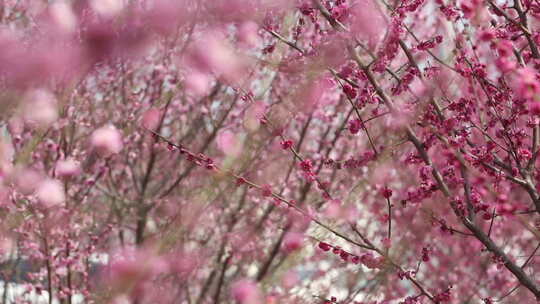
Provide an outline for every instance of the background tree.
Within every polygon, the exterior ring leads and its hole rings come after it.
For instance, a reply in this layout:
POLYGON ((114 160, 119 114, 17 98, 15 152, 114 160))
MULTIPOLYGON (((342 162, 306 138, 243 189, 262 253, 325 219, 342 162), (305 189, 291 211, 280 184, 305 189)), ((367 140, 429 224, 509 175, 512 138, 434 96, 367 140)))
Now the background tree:
MULTIPOLYGON (((308 0, 132 0, 23 1, 3 0, 0 5, 0 126, 0 227, 3 281, 21 281, 26 291, 11 302, 31 302, 27 294, 42 294, 48 303, 313 303, 533 303, 540 298, 537 256, 540 245, 539 149, 540 137, 539 29, 540 3, 528 0, 489 1, 409 0, 402 1, 308 0)), ((8 303, 10 285, 5 282, 2 301, 8 303)))

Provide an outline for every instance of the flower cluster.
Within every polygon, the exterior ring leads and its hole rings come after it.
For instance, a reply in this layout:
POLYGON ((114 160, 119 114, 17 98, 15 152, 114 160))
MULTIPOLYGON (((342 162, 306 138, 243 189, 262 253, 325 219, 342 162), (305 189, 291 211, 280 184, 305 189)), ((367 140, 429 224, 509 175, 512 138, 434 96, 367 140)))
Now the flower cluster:
POLYGON ((350 262, 354 264, 361 264, 365 266, 370 269, 381 268, 384 262, 384 257, 375 257, 370 253, 365 253, 359 256, 349 252, 343 249, 338 246, 333 246, 327 243, 319 242, 318 248, 326 252, 330 251, 334 254, 339 256, 344 262, 350 262))

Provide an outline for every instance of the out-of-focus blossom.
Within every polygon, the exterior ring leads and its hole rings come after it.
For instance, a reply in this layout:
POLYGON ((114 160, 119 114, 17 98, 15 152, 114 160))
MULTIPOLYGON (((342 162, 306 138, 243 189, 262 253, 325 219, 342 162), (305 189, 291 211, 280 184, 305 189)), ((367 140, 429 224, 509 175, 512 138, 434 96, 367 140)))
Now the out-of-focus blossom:
POLYGON ((289 289, 294 287, 294 286, 300 282, 300 280, 299 276, 297 272, 292 270, 285 273, 285 274, 282 279, 282 285, 285 289, 289 289))
POLYGON ((350 17, 352 24, 350 30, 360 39, 367 41, 370 46, 374 46, 382 37, 384 31, 379 30, 386 27, 385 21, 380 9, 377 6, 377 2, 372 0, 358 2, 350 8, 350 17))
POLYGON ((37 187, 41 182, 43 178, 41 174, 36 171, 32 169, 23 169, 17 168, 12 177, 14 181, 18 191, 24 194, 29 194, 35 191, 37 187))
POLYGON ((251 132, 256 131, 260 126, 262 120, 266 111, 266 106, 263 101, 258 101, 251 104, 247 109, 244 114, 243 126, 246 130, 251 132))
POLYGON ((55 122, 58 118, 57 100, 52 93, 44 89, 39 89, 28 92, 23 101, 23 105, 22 114, 26 121, 31 124, 34 124, 41 127, 45 127, 55 122))
POLYGON ((80 164, 76 161, 70 158, 69 159, 61 160, 57 162, 55 170, 58 177, 65 178, 72 177, 78 175, 80 172, 80 164))
POLYGON ((9 176, 12 171, 12 162, 14 155, 14 150, 13 146, 9 140, 7 136, 3 136, 3 134, 1 134, 2 130, 0 128, 0 181, 5 177, 9 176))
POLYGON ((478 12, 479 9, 481 9, 481 1, 477 0, 465 0, 461 2, 460 7, 463 13, 466 18, 471 19, 475 17, 478 12))
POLYGON ((94 149, 102 156, 110 156, 108 155, 119 153, 123 147, 122 137, 119 131, 113 126, 106 126, 101 128, 94 131, 91 138, 91 144, 94 149))
POLYGON ((190 15, 189 10, 186 10, 186 0, 154 0, 151 4, 151 8, 142 10, 138 12, 141 19, 145 21, 146 26, 151 30, 162 35, 168 35, 174 33, 178 27, 196 17, 196 14, 190 15))
POLYGON ((253 47, 257 46, 260 42, 260 39, 258 35, 258 31, 259 27, 255 22, 251 21, 247 21, 242 23, 239 27, 238 32, 238 39, 240 43, 248 47, 253 47))
POLYGON ((302 233, 294 232, 287 232, 285 236, 283 242, 283 250, 288 253, 295 251, 301 248, 302 248, 304 237, 302 233))
POLYGON ((334 85, 325 78, 312 80, 304 86, 300 88, 293 101, 296 108, 300 111, 307 112, 309 113, 315 111, 320 105, 324 97, 334 85))
POLYGON ((11 135, 14 136, 18 135, 22 133, 24 128, 24 120, 18 116, 14 116, 8 120, 8 129, 11 135))
POLYGON ((51 4, 49 10, 52 20, 58 27, 66 32, 73 32, 77 25, 77 18, 73 11, 72 7, 70 5, 67 1, 58 1, 51 4))
POLYGON ((129 249, 125 249, 125 250, 115 255, 109 267, 108 276, 109 274, 108 281, 118 292, 136 292, 138 287, 147 280, 150 280, 153 276, 167 272, 169 268, 169 264, 160 256, 148 249, 143 250, 129 249))
POLYGON ((187 58, 188 64, 193 66, 201 72, 204 73, 214 73, 225 78, 228 82, 233 82, 241 77, 244 63, 241 59, 241 55, 234 52, 233 47, 226 43, 227 40, 224 34, 217 31, 204 33, 201 38, 194 42, 194 46, 187 58))
POLYGON ((486 41, 484 42, 490 41, 495 38, 495 34, 494 31, 487 29, 489 30, 485 30, 481 31, 478 35, 478 38, 482 41, 486 41))
POLYGON ((143 113, 141 122, 143 126, 144 127, 150 130, 156 131, 159 125, 161 117, 161 111, 155 108, 151 108, 143 113))
POLYGON ((90 4, 93 10, 102 15, 107 17, 111 17, 121 12, 124 7, 124 0, 90 0, 90 4))
POLYGON ((538 94, 540 90, 540 84, 537 78, 535 71, 529 68, 520 68, 517 72, 518 76, 515 79, 514 85, 515 91, 518 97, 526 100, 530 100, 538 94))
POLYGON ((65 199, 64 186, 57 180, 47 179, 42 181, 39 186, 37 190, 36 194, 41 204, 48 208, 56 206, 60 204, 64 203, 65 199))
MULTIPOLYGON (((55 77, 72 77, 79 74, 81 69, 80 54, 78 47, 68 43, 60 44, 54 42, 57 37, 52 37, 33 41, 25 43, 19 35, 14 32, 0 31, 0 60, 0 68, 4 82, 10 86, 21 89, 26 89, 31 86, 35 87, 55 77)), ((44 34, 51 34, 47 32, 44 34)))
POLYGON ((209 75, 205 73, 195 71, 185 76, 185 86, 187 91, 197 96, 202 96, 205 94, 207 94, 210 89, 210 84, 211 80, 209 75))
POLYGON ((342 210, 341 201, 334 199, 327 203, 324 213, 328 218, 330 218, 334 219, 339 218, 342 214, 342 210))
POLYGON ((237 135, 231 131, 227 130, 219 133, 217 139, 217 143, 219 148, 227 155, 235 157, 239 156, 242 150, 242 143, 239 139, 237 135))
POLYGON ((243 279, 234 283, 233 284, 231 290, 231 294, 236 301, 241 304, 258 304, 262 303, 262 296, 257 284, 247 279, 243 279))

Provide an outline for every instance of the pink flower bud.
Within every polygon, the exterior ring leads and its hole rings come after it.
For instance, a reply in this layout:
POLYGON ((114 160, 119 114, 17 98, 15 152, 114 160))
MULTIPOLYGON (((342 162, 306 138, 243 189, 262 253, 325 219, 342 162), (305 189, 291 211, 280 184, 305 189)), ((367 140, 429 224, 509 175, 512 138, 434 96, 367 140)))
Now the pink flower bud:
POLYGON ((318 247, 324 251, 328 251, 332 248, 331 245, 328 244, 323 242, 320 242, 318 245, 318 247))
POLYGON ((350 121, 349 122, 349 132, 350 130, 351 134, 355 134, 359 132, 361 129, 363 125, 362 121, 358 119, 354 119, 350 121))
POLYGON ((123 146, 121 135, 119 131, 115 127, 111 126, 107 126, 101 128, 94 131, 91 138, 91 144, 94 149, 102 156, 108 156, 111 154, 115 154, 120 152, 123 146))
POLYGON ((293 143, 293 141, 291 140, 285 140, 280 142, 282 149, 286 150, 292 147, 293 143))
POLYGON ((389 188, 385 186, 386 187, 381 188, 380 191, 379 191, 382 196, 387 199, 391 197, 392 195, 392 190, 389 188))

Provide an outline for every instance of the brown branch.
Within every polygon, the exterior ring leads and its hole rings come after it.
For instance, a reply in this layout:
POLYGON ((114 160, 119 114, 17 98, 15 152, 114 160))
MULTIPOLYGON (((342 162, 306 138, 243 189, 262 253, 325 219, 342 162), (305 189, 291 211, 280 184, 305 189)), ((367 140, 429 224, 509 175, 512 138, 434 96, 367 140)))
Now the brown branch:
POLYGON ((275 243, 273 247, 269 256, 263 264, 258 273, 256 279, 257 282, 260 282, 264 278, 268 271, 272 263, 278 254, 283 241, 285 236, 289 229, 289 227, 286 227, 281 233, 278 239, 275 243))
MULTIPOLYGON (((372 249, 351 239, 350 238, 325 224, 306 211, 296 205, 282 196, 274 192, 270 192, 270 196, 283 203, 310 219, 318 225, 331 232, 338 237, 350 243, 365 249, 372 249)), ((263 190, 263 186, 257 184, 231 171, 221 169, 217 164, 213 164, 213 170, 235 178, 237 181, 240 180, 245 184, 252 188, 263 190)), ((189 153, 193 158, 199 161, 205 161, 205 158, 199 156, 189 151, 184 147, 182 145, 176 144, 169 140, 165 137, 160 134, 148 129, 145 129, 149 132, 153 134, 158 138, 175 148, 185 153, 189 153)))
POLYGON ((216 291, 214 295, 214 302, 215 304, 219 304, 220 303, 219 298, 222 288, 224 282, 225 274, 227 267, 232 257, 232 255, 229 255, 225 260, 223 264, 219 279, 218 284, 216 291))
POLYGON ((303 50, 294 43, 288 40, 276 32, 272 30, 265 28, 266 31, 279 40, 284 43, 288 45, 299 52, 303 55, 305 55, 305 54, 304 50, 303 50))

